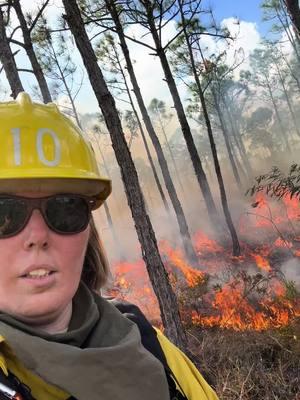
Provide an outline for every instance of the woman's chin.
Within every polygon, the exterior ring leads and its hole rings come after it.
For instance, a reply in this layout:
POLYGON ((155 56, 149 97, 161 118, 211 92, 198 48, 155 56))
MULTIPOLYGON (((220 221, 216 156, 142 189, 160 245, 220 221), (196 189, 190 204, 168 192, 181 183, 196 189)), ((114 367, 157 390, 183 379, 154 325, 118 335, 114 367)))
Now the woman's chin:
POLYGON ((26 324, 33 326, 38 326, 50 324, 54 321, 58 319, 60 315, 64 312, 66 305, 65 303, 61 304, 58 304, 57 301, 50 303, 48 300, 48 304, 43 304, 41 303, 32 305, 28 304, 27 306, 23 305, 22 309, 19 309, 14 312, 12 309, 9 314, 20 321, 26 324))

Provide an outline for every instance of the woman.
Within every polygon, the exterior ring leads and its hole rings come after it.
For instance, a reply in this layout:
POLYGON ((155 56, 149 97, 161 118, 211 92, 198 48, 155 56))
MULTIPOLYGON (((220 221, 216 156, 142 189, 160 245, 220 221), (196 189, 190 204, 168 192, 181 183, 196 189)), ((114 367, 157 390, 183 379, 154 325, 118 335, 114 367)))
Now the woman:
POLYGON ((0 160, 0 330, 0 398, 31 399, 71 399, 86 400, 91 399, 168 400, 175 387, 177 397, 192 400, 216 399, 215 395, 188 359, 159 332, 157 340, 150 325, 138 311, 133 313, 137 324, 126 317, 134 308, 118 305, 123 314, 110 302, 103 298, 95 291, 105 284, 109 271, 91 215, 92 211, 99 207, 112 191, 110 181, 100 176, 91 146, 86 142, 78 128, 52 104, 45 105, 33 103, 27 93, 20 93, 16 101, 0 104, 1 155, 0 160), (152 336, 149 352, 145 347, 152 336), (168 369, 171 363, 173 372, 168 369))

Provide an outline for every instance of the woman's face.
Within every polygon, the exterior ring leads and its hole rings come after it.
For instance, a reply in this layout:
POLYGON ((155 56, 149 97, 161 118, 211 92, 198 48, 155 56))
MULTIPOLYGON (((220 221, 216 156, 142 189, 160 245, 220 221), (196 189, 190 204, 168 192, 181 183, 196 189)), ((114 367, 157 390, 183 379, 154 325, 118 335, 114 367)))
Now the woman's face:
MULTIPOLYGON (((58 317, 69 305, 79 285, 86 250, 88 242, 90 228, 73 235, 63 235, 53 232, 46 224, 39 210, 34 210, 28 223, 24 229, 15 236, 0 240, 0 310, 32 324, 42 324, 58 317)), ((44 197, 50 194, 35 194, 21 193, 20 196, 29 197, 44 197)))

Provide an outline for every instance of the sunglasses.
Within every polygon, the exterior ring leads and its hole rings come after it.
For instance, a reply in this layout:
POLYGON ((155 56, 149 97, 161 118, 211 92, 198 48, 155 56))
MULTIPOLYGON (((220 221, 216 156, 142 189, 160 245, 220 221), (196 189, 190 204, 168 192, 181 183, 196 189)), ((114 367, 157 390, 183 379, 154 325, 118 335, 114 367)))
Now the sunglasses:
POLYGON ((4 196, 0 196, 0 238, 8 238, 16 235, 24 229, 29 220, 34 209, 38 209, 41 213, 48 227, 53 231, 59 234, 66 235, 76 234, 86 229, 89 223, 92 211, 96 204, 96 199, 90 197, 68 194, 62 194, 41 198, 28 198, 10 195, 4 196))

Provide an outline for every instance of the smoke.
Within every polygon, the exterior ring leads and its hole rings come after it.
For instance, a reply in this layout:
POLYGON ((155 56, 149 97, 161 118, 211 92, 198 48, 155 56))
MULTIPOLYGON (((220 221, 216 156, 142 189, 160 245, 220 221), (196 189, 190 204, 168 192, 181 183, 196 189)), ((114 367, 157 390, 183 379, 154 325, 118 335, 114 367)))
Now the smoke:
POLYGON ((295 283, 297 289, 300 290, 300 262, 299 258, 293 258, 283 263, 282 267, 281 265, 281 270, 285 277, 287 281, 291 281, 295 283))

